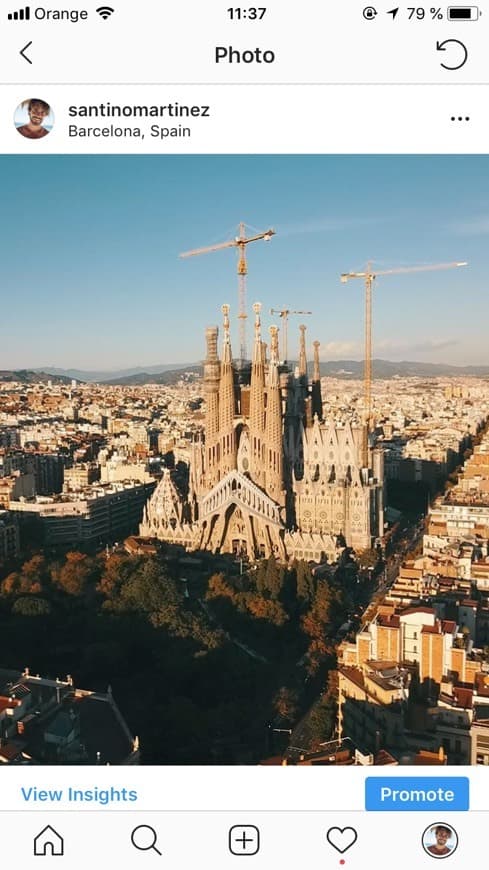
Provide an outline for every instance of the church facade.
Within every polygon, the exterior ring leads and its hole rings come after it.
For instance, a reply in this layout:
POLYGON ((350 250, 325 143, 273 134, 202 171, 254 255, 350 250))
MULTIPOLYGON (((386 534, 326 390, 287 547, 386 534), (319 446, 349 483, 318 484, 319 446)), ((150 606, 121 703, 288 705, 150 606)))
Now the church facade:
POLYGON ((186 549, 236 553, 254 559, 274 554, 278 559, 335 560, 339 548, 346 545, 362 551, 383 533, 383 452, 367 446, 365 426, 323 420, 319 359, 319 342, 314 342, 314 372, 310 383, 307 372, 305 327, 301 326, 299 364, 294 374, 279 360, 278 327, 270 327, 270 351, 262 338, 259 303, 253 306, 255 319, 252 364, 238 367, 233 363, 230 338, 229 306, 223 306, 223 339, 221 356, 218 347, 218 327, 206 329, 207 354, 204 364, 204 383, 206 407, 204 437, 193 445, 187 489, 179 487, 167 468, 145 508, 140 534, 183 545, 186 549))

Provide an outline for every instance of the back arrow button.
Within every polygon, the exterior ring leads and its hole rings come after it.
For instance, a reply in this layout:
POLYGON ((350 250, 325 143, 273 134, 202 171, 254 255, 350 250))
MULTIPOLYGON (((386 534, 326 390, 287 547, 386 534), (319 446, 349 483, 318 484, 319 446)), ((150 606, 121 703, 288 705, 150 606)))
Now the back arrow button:
POLYGON ((32 61, 25 53, 28 48, 32 45, 32 41, 30 41, 20 50, 20 54, 28 63, 32 65, 32 61))

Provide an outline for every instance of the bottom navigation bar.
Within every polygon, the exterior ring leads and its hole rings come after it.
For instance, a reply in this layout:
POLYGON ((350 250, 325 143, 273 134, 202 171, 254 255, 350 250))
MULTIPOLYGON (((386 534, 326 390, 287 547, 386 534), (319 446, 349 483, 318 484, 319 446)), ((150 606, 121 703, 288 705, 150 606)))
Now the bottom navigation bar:
POLYGON ((65 865, 72 870, 84 869, 90 861, 96 866, 104 866, 110 862, 121 868, 139 866, 139 862, 164 861, 167 867, 195 866, 212 863, 213 868, 232 867, 237 858, 248 858, 252 866, 276 866, 288 870, 307 863, 324 867, 358 866, 364 861, 382 870, 391 870, 393 855, 398 854, 398 867, 430 866, 432 859, 451 858, 450 867, 465 867, 477 860, 481 846, 481 832, 489 819, 480 813, 440 815, 412 814, 389 818, 389 823, 381 814, 351 813, 256 813, 249 811, 238 813, 128 813, 85 813, 81 815, 66 813, 4 813, 0 815, 0 824, 9 834, 3 837, 2 851, 6 867, 16 861, 23 869, 42 866, 40 859, 57 857, 56 867, 65 865))

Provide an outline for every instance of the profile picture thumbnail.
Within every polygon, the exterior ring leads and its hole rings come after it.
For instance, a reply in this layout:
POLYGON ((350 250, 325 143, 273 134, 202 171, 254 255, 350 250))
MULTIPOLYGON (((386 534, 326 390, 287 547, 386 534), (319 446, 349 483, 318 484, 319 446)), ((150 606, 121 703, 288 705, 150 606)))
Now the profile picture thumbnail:
POLYGON ((424 832, 422 838, 422 844, 425 852, 431 857, 439 859, 448 857, 453 854, 457 847, 458 843, 458 835, 452 826, 448 824, 440 822, 429 826, 424 832))
POLYGON ((54 125, 54 114, 52 108, 45 100, 38 98, 32 98, 22 102, 17 108, 14 115, 14 123, 19 134, 28 139, 38 139, 43 138, 50 133, 54 125))

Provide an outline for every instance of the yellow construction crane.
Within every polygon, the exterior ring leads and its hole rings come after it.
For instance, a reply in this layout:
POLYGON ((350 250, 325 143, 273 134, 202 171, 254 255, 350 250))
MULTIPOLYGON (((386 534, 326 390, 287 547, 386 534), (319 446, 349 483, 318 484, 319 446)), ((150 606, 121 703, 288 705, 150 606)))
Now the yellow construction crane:
POLYGON ((365 283, 365 347, 364 370, 364 389, 365 393, 364 402, 364 421, 365 425, 364 448, 364 465, 368 465, 368 431, 371 423, 372 409, 371 391, 372 387, 372 286, 376 278, 380 276, 451 269, 468 265, 467 262, 453 262, 440 264, 412 266, 380 271, 373 270, 368 262, 366 272, 357 272, 345 273, 340 276, 343 284, 352 279, 364 279, 365 283))
POLYGON ((270 308, 270 314, 278 314, 283 321, 282 334, 283 362, 287 362, 288 358, 288 319, 290 315, 311 315, 312 311, 292 310, 284 308, 282 309, 278 309, 270 308))
POLYGON ((240 361, 242 366, 247 357, 246 337, 246 279, 247 271, 246 247, 249 243, 261 240, 269 241, 276 232, 272 229, 247 237, 245 225, 242 221, 239 225, 239 235, 229 241, 181 253, 180 257, 185 258, 232 247, 238 248, 238 263, 237 267, 238 279, 238 311, 239 329, 240 361))

